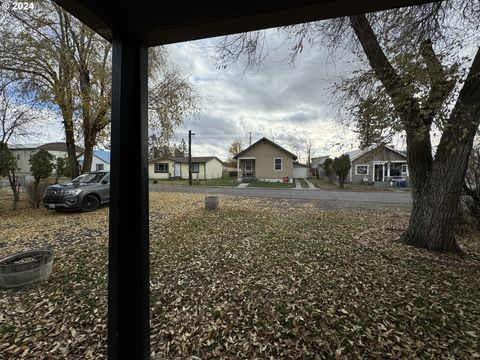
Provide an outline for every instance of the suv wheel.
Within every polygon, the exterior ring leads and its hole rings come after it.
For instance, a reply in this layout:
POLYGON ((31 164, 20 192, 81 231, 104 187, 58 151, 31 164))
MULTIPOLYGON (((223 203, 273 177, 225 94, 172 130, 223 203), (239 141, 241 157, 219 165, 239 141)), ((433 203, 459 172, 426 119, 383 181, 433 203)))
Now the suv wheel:
POLYGON ((88 212, 96 210, 99 206, 99 199, 94 195, 89 195, 85 196, 82 202, 81 209, 83 211, 88 212))

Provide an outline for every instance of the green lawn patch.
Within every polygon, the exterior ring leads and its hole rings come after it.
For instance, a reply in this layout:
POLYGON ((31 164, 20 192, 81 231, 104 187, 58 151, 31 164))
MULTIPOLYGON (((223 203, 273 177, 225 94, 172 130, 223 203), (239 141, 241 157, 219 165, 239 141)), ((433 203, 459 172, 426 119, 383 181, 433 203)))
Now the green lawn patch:
POLYGON ((239 184, 236 177, 223 177, 218 179, 204 180, 200 180, 200 185, 211 186, 221 186, 234 187, 239 185, 239 184))
MULTIPOLYGON (((238 186, 238 182, 236 178, 230 177, 221 177, 223 178, 204 180, 199 180, 197 181, 194 177, 192 180, 192 185, 209 186, 224 186, 231 187, 238 186)), ((150 183, 154 184, 175 185, 189 185, 189 179, 150 179, 150 183)))
POLYGON ((286 183, 274 182, 260 181, 256 180, 258 181, 252 181, 249 185, 249 187, 253 187, 272 188, 294 188, 296 184, 292 183, 286 183))
POLYGON ((188 185, 189 182, 188 179, 149 179, 150 183, 156 184, 173 185, 188 185))

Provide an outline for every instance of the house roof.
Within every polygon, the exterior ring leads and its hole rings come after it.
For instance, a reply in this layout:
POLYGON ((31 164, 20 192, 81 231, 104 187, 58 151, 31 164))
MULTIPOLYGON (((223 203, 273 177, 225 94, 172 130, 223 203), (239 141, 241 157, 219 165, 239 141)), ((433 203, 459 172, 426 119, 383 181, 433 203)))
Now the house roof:
MULTIPOLYGON (((101 150, 93 150, 93 155, 102 161, 108 164, 110 164, 110 153, 109 151, 101 150)), ((80 157, 84 155, 84 152, 83 152, 76 157, 80 157)))
POLYGON ((262 138, 254 143, 250 146, 233 157, 234 159, 238 159, 241 155, 248 151, 260 143, 260 142, 265 141, 272 145, 273 146, 288 154, 289 155, 295 160, 297 159, 297 156, 284 148, 265 137, 262 137, 262 138))
POLYGON ((330 157, 327 155, 325 156, 311 158, 311 163, 314 164, 312 163, 319 164, 323 164, 326 159, 330 157))
POLYGON ((298 163, 299 162, 294 162, 293 165, 295 167, 304 167, 308 168, 310 167, 306 164, 298 163))
POLYGON ((32 150, 36 149, 41 146, 45 144, 42 143, 33 143, 29 144, 10 144, 7 146, 11 149, 24 150, 28 150, 32 149, 32 150))
MULTIPOLYGON (((50 143, 42 143, 22 144, 10 145, 11 150, 12 149, 36 149, 40 150, 41 149, 49 151, 62 151, 67 152, 66 142, 52 142, 50 143)), ((85 150, 79 146, 75 146, 77 152, 82 152, 85 150)))
MULTIPOLYGON (((349 155, 350 159, 350 161, 353 161, 373 150, 383 144, 373 144, 363 149, 358 149, 348 152, 344 154, 349 155)), ((398 154, 404 157, 406 157, 406 152, 397 150, 390 146, 386 145, 385 144, 385 148, 397 153, 398 154)))
POLYGON ((311 160, 321 160, 325 159, 329 157, 329 155, 325 155, 325 156, 316 157, 312 157, 311 160))
MULTIPOLYGON (((65 142, 54 142, 50 143, 47 143, 43 145, 42 145, 37 149, 41 149, 49 151, 67 151, 67 147, 65 142)), ((78 146, 75 146, 77 152, 82 152, 85 150, 84 149, 78 146)))
MULTIPOLYGON (((161 160, 170 160, 175 162, 184 163, 188 163, 188 157, 157 157, 159 158, 154 158, 149 160, 149 162, 151 162, 161 160)), ((223 164, 223 163, 218 157, 214 156, 205 156, 203 157, 192 157, 191 160, 193 162, 205 163, 213 159, 216 159, 223 164)))
POLYGON ((110 153, 109 151, 101 150, 94 150, 94 155, 106 163, 110 164, 110 153))

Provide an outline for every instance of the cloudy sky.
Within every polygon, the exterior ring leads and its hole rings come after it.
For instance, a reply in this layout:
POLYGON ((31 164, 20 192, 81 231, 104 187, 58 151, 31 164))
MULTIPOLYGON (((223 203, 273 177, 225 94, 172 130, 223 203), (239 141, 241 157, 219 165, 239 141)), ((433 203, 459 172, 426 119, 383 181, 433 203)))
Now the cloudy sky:
MULTIPOLYGON (((224 69, 218 69, 214 60, 213 46, 219 39, 212 39, 169 45, 168 49, 172 60, 193 85, 201 100, 201 111, 193 118, 185 119, 184 125, 176 129, 174 141, 178 142, 183 138, 187 139, 188 130, 195 132, 192 142, 192 152, 194 156, 213 155, 225 160, 228 156, 228 146, 236 139, 240 139, 246 147, 251 139, 252 143, 264 136, 295 152, 290 141, 291 136, 312 139, 312 156, 331 155, 335 156, 358 147, 358 142, 352 130, 341 125, 337 116, 338 104, 333 103, 331 87, 341 77, 348 77, 352 72, 355 60, 344 55, 331 59, 322 49, 305 47, 303 52, 292 67, 287 60, 288 46, 282 46, 283 37, 277 30, 273 29, 267 31, 267 42, 270 54, 257 71, 245 73, 243 64, 239 62, 224 69)), ((64 138, 58 121, 52 120, 51 126, 41 128, 41 136, 34 140, 47 141, 57 141, 64 138)), ((396 140, 395 146, 402 148, 401 140, 396 140)), ((303 152, 299 159, 305 163, 306 158, 303 152)))
MULTIPOLYGON (((192 152, 196 155, 216 155, 223 159, 228 158, 228 147, 234 139, 241 139, 244 145, 249 145, 251 132, 252 143, 264 136, 292 150, 291 137, 310 138, 313 144, 313 154, 317 156, 338 153, 350 150, 358 145, 351 129, 342 127, 335 117, 337 109, 332 103, 331 86, 341 76, 347 76, 351 71, 347 62, 339 60, 333 62, 321 50, 306 48, 293 67, 286 60, 288 52, 288 46, 281 46, 282 40, 281 35, 275 30, 269 30, 267 36, 270 54, 257 71, 245 73, 243 63, 239 62, 225 69, 218 69, 213 58, 214 54, 212 48, 217 40, 213 39, 170 45, 169 48, 172 58, 194 86, 202 101, 202 112, 194 118, 186 120, 184 125, 175 132, 177 140, 185 137, 189 128, 196 133, 192 141, 192 152)), ((302 154, 302 161, 306 160, 302 154)))

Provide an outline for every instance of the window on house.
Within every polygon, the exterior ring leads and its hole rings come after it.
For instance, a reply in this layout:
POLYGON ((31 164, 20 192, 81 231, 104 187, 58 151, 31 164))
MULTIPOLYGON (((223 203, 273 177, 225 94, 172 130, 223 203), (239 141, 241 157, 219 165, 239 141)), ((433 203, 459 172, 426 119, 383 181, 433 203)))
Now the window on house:
POLYGON ((390 166, 390 176, 399 176, 401 175, 401 171, 402 165, 401 163, 391 163, 390 166))
POLYGON ((192 173, 199 173, 199 163, 197 162, 195 162, 191 164, 192 168, 192 173))
POLYGON ((274 161, 274 170, 277 171, 281 171, 282 169, 282 158, 275 158, 274 161))
POLYGON ((101 164, 96 164, 96 169, 97 171, 104 170, 104 164, 99 163, 101 164))
POLYGON ((368 175, 368 171, 369 169, 368 165, 355 165, 355 175, 368 175))
POLYGON ((169 169, 169 164, 167 163, 154 163, 154 172, 157 173, 168 173, 169 169))
POLYGON ((408 170, 408 168, 407 164, 402 164, 401 170, 402 174, 407 174, 408 170))
POLYGON ((18 159, 16 160, 20 160, 20 154, 17 154, 16 158, 18 159))

